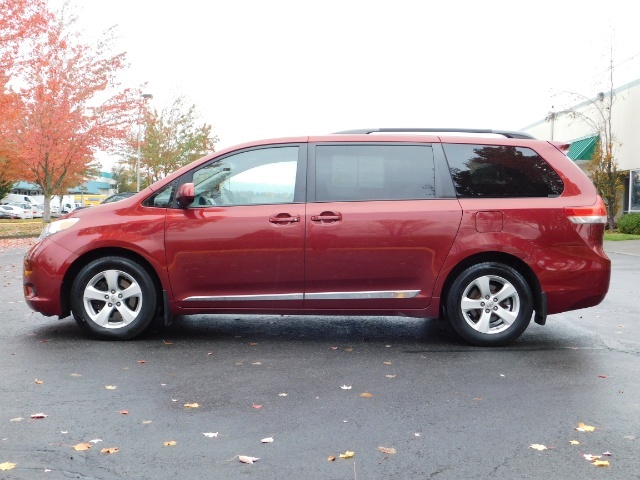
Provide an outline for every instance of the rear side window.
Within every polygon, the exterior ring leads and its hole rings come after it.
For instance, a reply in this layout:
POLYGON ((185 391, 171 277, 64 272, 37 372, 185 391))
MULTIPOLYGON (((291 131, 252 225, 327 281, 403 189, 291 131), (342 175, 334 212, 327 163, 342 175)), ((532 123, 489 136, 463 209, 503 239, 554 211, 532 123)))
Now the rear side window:
POLYGON ((315 159, 316 201, 323 202, 351 201, 427 199, 435 197, 433 152, 431 146, 403 145, 317 145, 315 159))
POLYGON ((534 151, 528 148, 507 146, 496 146, 461 144, 443 144, 456 192, 459 197, 554 197, 563 193, 564 185, 561 179, 548 163, 534 151))

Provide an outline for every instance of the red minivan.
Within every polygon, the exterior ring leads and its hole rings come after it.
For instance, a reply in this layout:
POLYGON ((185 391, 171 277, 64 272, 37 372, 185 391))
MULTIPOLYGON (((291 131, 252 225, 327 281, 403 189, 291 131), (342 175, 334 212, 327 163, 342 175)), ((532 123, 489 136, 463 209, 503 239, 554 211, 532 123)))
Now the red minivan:
POLYGON ((463 339, 478 346, 503 345, 521 336, 531 320, 544 325, 547 315, 597 305, 607 295, 611 263, 602 249, 606 210, 592 183, 562 151, 560 143, 536 140, 524 133, 484 130, 376 129, 343 132, 326 136, 290 138, 254 142, 223 150, 191 163, 132 197, 73 213, 47 226, 24 260, 24 294, 29 307, 47 316, 74 316, 78 324, 98 338, 129 339, 143 332, 156 317, 209 313, 345 315, 396 315, 446 319, 463 339))

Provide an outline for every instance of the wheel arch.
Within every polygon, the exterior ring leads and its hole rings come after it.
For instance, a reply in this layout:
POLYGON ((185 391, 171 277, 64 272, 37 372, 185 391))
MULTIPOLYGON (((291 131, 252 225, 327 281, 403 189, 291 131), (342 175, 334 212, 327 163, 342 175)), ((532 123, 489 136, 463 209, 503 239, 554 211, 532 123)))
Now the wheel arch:
POLYGON ((138 253, 122 248, 100 248, 88 252, 76 259, 68 269, 64 276, 62 283, 60 303, 62 313, 61 318, 69 316, 71 312, 70 295, 73 280, 86 265, 97 259, 109 256, 117 256, 131 260, 139 264, 149 275, 155 287, 159 299, 162 299, 162 295, 163 287, 159 276, 155 269, 147 259, 138 253))
POLYGON ((445 318, 444 311, 447 296, 454 281, 463 271, 472 266, 480 263, 489 262, 495 262, 507 265, 518 271, 525 278, 534 297, 534 303, 533 307, 536 313, 536 322, 539 323, 538 318, 540 314, 546 317, 546 301, 537 277, 531 268, 524 261, 517 257, 508 253, 493 251, 495 252, 483 252, 472 255, 459 262, 448 274, 445 280, 441 291, 440 312, 441 318, 445 318))

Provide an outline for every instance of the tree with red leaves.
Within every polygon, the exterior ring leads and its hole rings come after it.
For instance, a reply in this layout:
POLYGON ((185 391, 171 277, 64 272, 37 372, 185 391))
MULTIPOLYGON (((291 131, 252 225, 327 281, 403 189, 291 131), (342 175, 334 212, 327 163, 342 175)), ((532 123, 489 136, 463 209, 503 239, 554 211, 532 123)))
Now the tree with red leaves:
POLYGON ((10 83, 14 86, 12 97, 12 113, 10 127, 3 130, 9 135, 3 143, 11 145, 9 160, 17 165, 24 179, 38 184, 44 192, 44 219, 48 222, 50 214, 50 199, 73 180, 84 178, 98 169, 93 155, 98 151, 107 151, 118 146, 134 123, 139 103, 139 91, 121 88, 116 76, 126 68, 125 53, 112 54, 113 30, 106 32, 101 41, 94 45, 84 43, 79 33, 72 30, 76 18, 46 16, 46 32, 33 39, 28 56, 16 66, 10 83))

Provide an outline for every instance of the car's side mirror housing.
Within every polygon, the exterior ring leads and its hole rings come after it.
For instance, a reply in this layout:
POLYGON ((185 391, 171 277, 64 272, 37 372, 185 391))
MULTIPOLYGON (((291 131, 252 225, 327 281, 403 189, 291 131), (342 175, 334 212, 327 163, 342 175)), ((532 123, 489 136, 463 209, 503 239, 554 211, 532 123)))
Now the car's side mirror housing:
POLYGON ((177 193, 176 199, 178 204, 181 208, 185 208, 191 204, 194 200, 195 196, 195 188, 193 183, 185 183, 178 188, 177 193))

